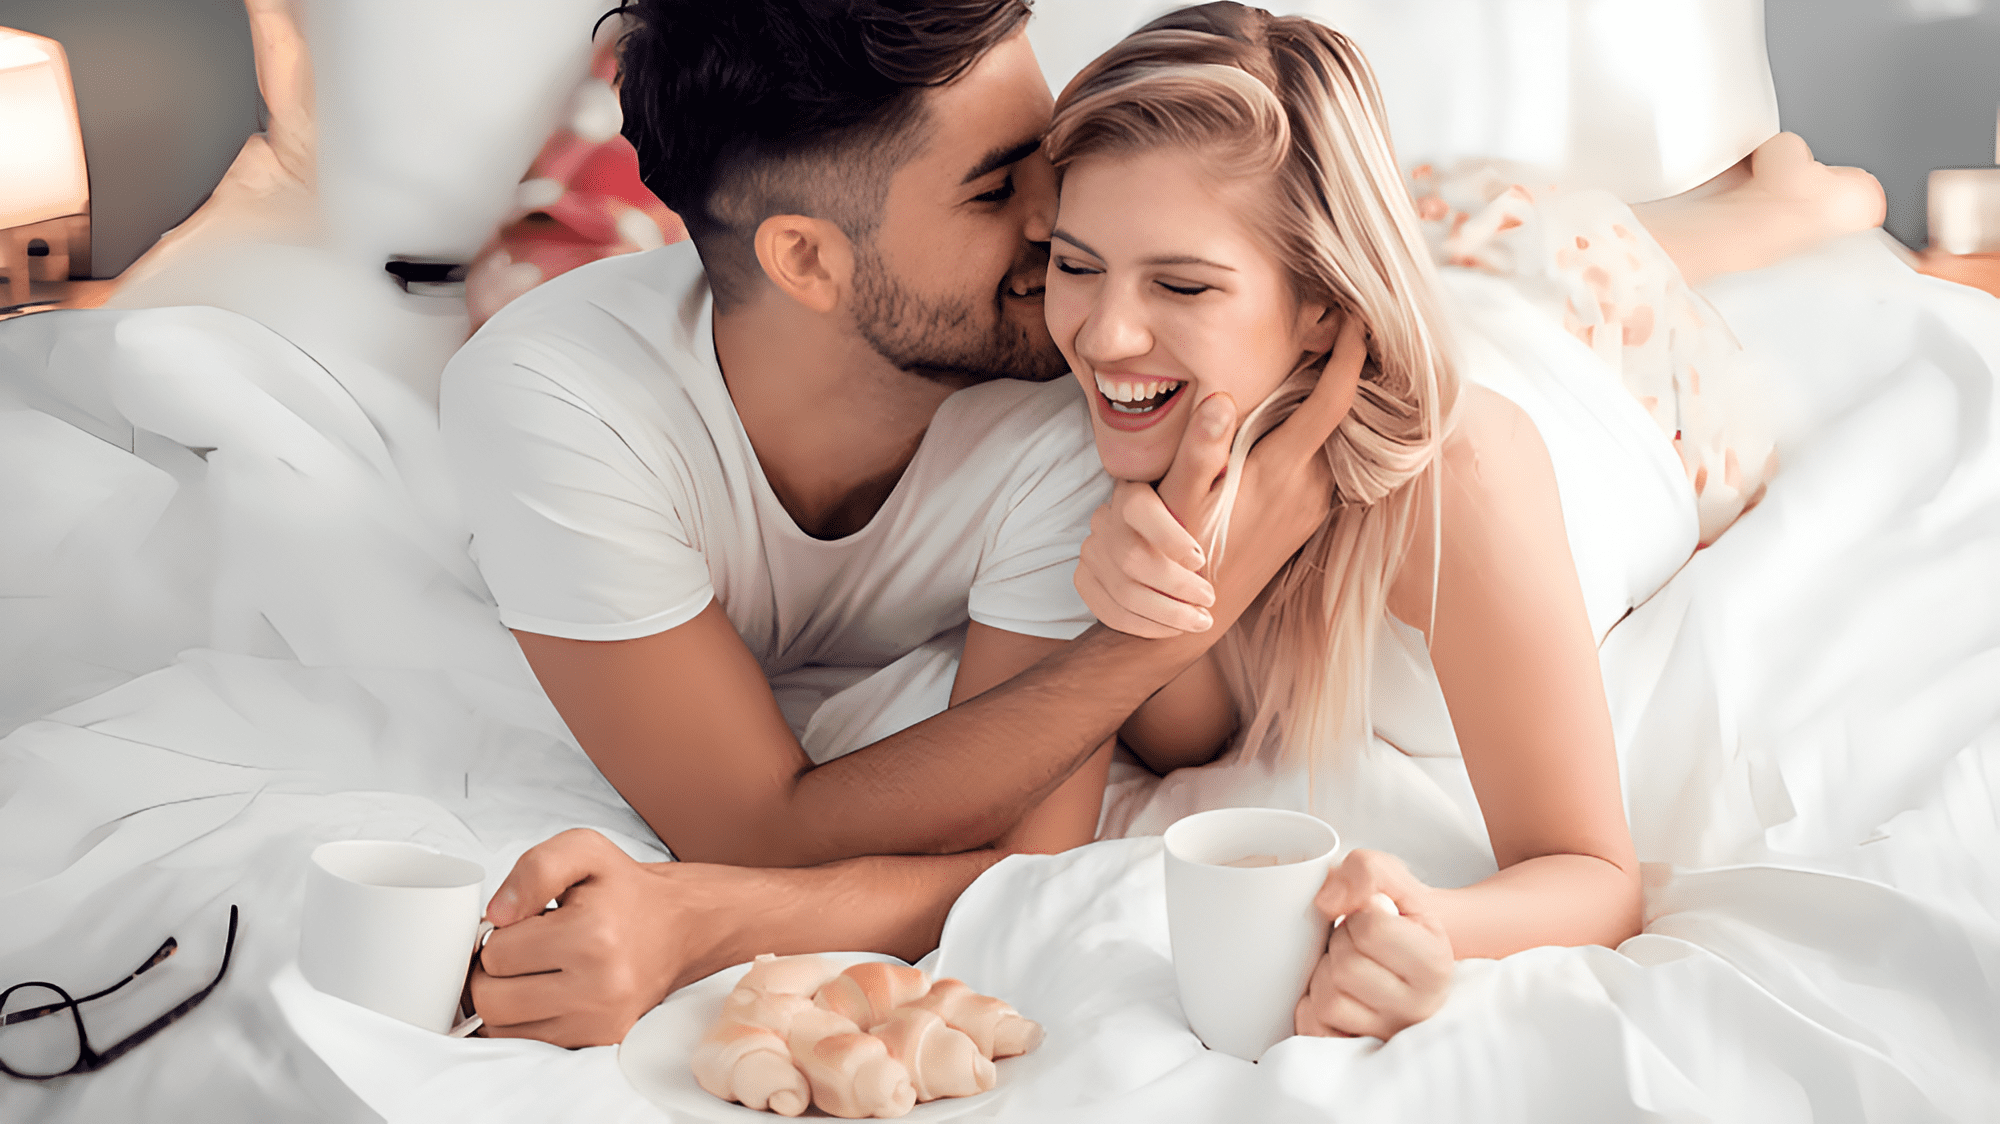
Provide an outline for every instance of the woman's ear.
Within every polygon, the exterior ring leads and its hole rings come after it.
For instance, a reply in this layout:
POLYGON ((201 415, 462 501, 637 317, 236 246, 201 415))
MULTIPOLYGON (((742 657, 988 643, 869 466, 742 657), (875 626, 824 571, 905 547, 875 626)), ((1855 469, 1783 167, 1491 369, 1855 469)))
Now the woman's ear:
POLYGON ((1308 301, 1301 304, 1297 325, 1301 351, 1314 354, 1331 352, 1347 313, 1336 306, 1308 301))
POLYGON ((823 314, 833 311, 852 286, 855 263, 854 249, 847 235, 831 222, 798 215, 775 215, 759 224, 754 236, 754 251, 764 274, 779 291, 809 309, 823 314))

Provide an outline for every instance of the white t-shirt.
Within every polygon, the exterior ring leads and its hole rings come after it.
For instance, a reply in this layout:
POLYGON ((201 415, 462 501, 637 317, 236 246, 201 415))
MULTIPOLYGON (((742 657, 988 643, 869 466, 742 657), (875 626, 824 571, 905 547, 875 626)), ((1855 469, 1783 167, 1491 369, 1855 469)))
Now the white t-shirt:
POLYGON ((691 244, 593 262, 539 287, 507 306, 453 358, 442 377, 441 421, 473 535, 472 551, 510 629, 601 642, 647 636, 687 622, 715 599, 770 680, 810 680, 812 703, 784 708, 798 729, 818 702, 974 620, 1005 631, 1070 639, 1093 621, 1073 586, 1073 573, 1091 513, 1110 494, 1080 394, 1070 379, 1043 384, 1003 380, 960 391, 940 405, 917 452, 886 502, 864 529, 836 540, 818 540, 800 531, 771 489, 730 398, 715 356, 709 289, 691 244))

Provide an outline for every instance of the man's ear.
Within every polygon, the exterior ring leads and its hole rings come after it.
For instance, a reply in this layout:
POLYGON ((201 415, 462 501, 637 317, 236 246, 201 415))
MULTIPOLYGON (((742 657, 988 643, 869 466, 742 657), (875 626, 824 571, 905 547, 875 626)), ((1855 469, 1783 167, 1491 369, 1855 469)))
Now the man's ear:
POLYGON ((754 236, 755 255, 766 276, 779 291, 809 309, 824 314, 832 311, 851 288, 855 265, 853 245, 846 235, 833 223, 803 215, 773 215, 759 224, 754 236))

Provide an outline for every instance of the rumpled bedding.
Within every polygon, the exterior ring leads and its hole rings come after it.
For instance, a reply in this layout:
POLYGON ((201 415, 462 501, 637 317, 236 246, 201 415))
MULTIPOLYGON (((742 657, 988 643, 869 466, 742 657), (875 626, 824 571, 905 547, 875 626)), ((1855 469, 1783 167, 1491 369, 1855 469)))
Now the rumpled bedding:
MULTIPOLYGON (((1635 837, 1647 871, 1647 930, 1618 949, 1544 949, 1462 965, 1445 1009, 1392 1041, 1289 1039, 1256 1065, 1204 1051, 1178 1014, 1166 941, 1157 840, 1138 838, 1002 862, 963 895, 929 966, 1005 998, 1048 1027, 1049 1040, 980 1117, 1027 1120, 1975 1121, 2000 1115, 2000 406, 2000 303, 1974 290, 1918 277, 1869 237, 1706 289, 1774 380, 1782 468, 1765 502, 1611 631, 1602 648, 1635 837)), ((0 731, 0 985, 30 978, 95 989, 125 973, 171 932, 182 951, 85 1017, 100 1047, 179 1001, 213 974, 231 902, 243 910, 234 963, 208 1003, 105 1070, 42 1085, 0 1084, 0 1120, 660 1120, 618 1076, 614 1051, 433 1037, 313 992, 293 972, 305 859, 318 841, 350 837, 411 839, 485 864, 492 888, 521 850, 567 826, 594 825, 639 857, 658 857, 659 845, 575 748, 492 613, 425 457, 379 438, 373 402, 255 323, 208 308, 49 314, 0 326, 0 731)))

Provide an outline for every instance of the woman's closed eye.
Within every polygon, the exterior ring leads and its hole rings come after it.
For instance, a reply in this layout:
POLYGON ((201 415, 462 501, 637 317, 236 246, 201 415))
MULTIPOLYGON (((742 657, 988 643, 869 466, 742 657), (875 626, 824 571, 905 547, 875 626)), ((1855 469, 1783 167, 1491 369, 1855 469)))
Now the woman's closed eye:
POLYGON ((1090 266, 1075 262, 1069 259, 1058 257, 1054 259, 1056 267, 1062 273, 1078 276, 1091 276, 1101 273, 1101 270, 1090 266))
POLYGON ((1196 296, 1211 290, 1211 286, 1196 283, 1175 283, 1162 280, 1157 283, 1169 292, 1184 296, 1196 296))

